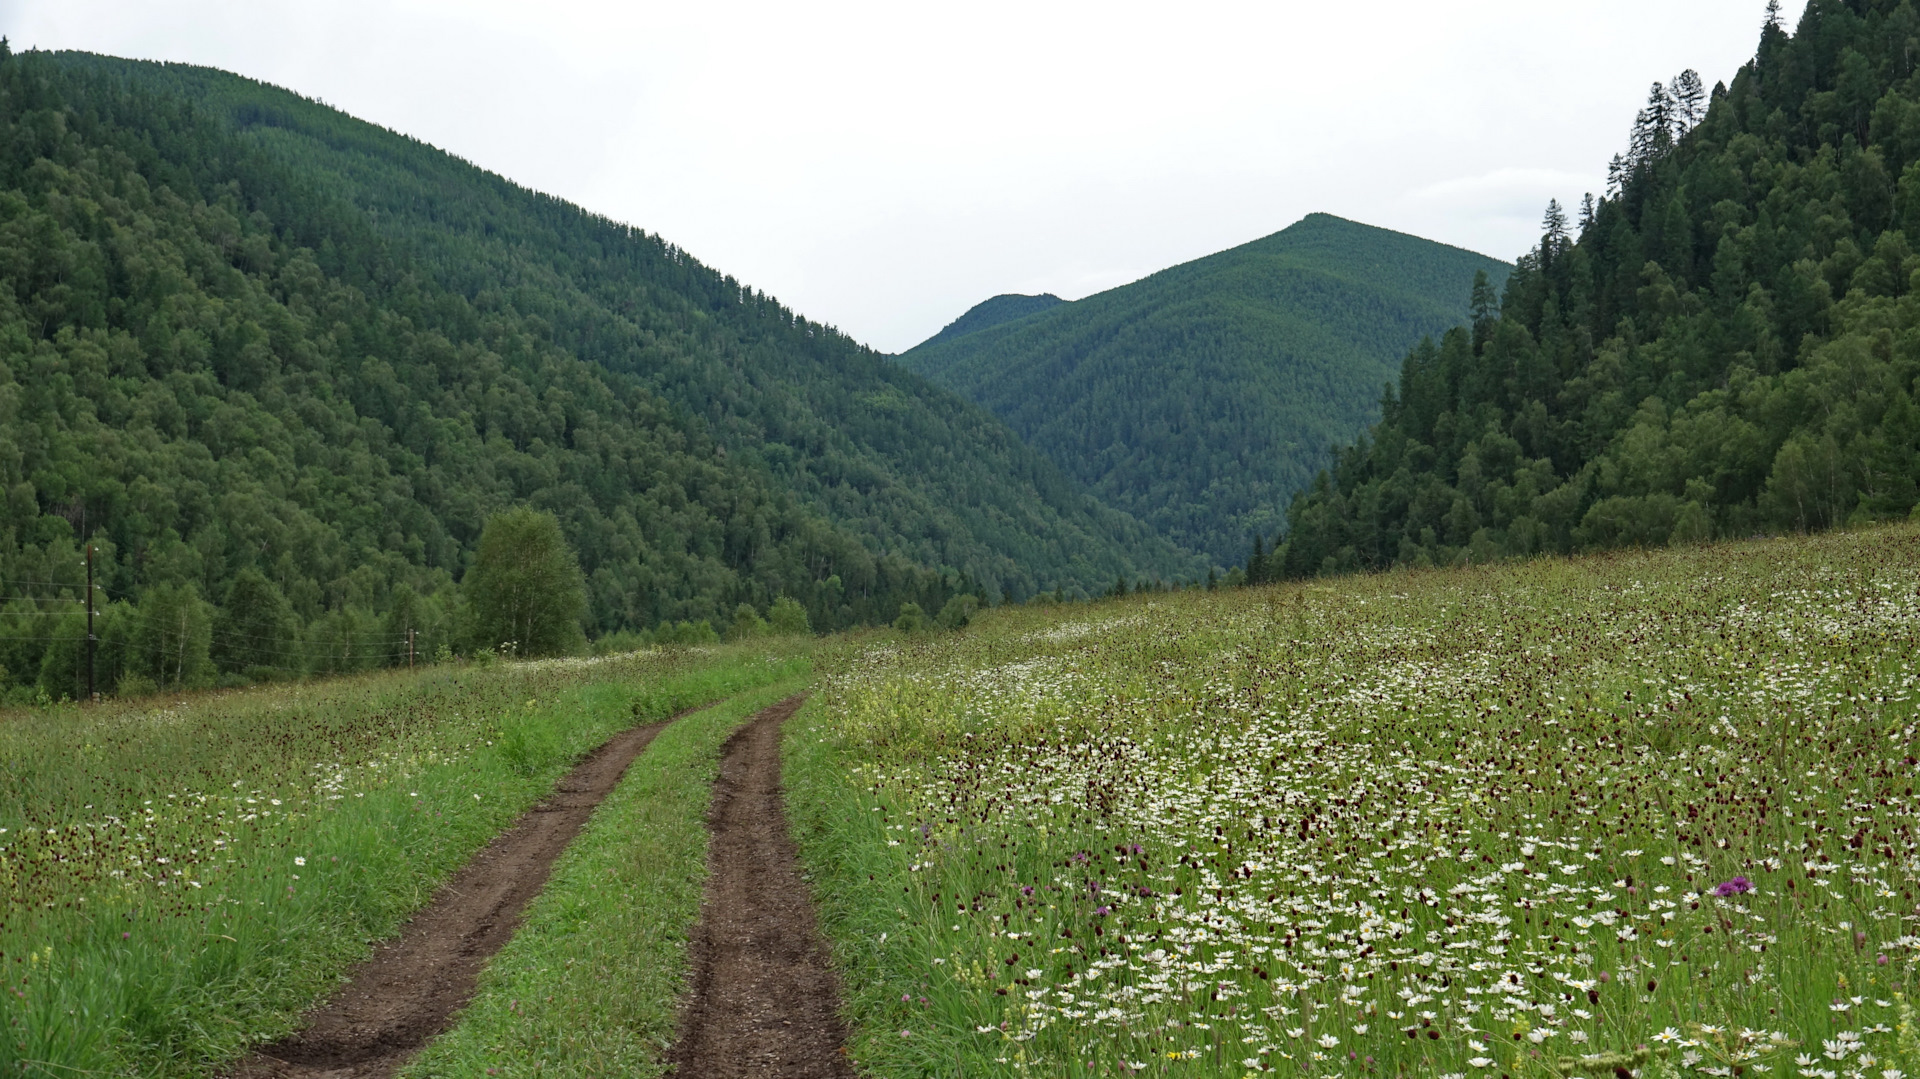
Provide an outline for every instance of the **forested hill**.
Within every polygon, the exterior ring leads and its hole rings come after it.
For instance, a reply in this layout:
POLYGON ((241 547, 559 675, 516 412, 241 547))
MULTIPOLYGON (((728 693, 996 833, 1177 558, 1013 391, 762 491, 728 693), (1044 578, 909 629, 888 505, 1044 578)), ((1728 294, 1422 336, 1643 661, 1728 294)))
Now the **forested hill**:
POLYGON ((957 588, 1024 596, 1044 588, 1104 585, 1120 573, 1174 574, 1191 567, 1173 547, 1094 501, 989 414, 649 236, 515 186, 422 145, 281 91, 216 71, 32 52, 0 59, 0 597, 0 692, 72 666, 83 535, 97 546, 102 595, 129 604, 119 621, 147 676, 163 680, 154 649, 207 650, 207 643, 166 639, 164 610, 212 634, 211 657, 224 668, 311 670, 394 661, 401 626, 452 633, 454 592, 487 514, 520 503, 556 513, 588 576, 590 633, 731 616, 737 604, 796 597, 821 629, 891 617, 903 601, 935 606, 957 588), (235 629, 232 596, 269 597, 271 628, 235 629))
POLYGON ((923 347, 993 327, 1053 308, 1064 302, 1053 294, 1030 295, 1004 294, 982 302, 969 310, 919 347, 923 347))
POLYGON ((1709 93, 1691 71, 1654 90, 1613 170, 1614 188, 1571 222, 1551 206, 1543 240, 1510 279, 1499 311, 1409 354, 1377 428, 1290 508, 1287 542, 1259 573, 1292 575, 1792 531, 1909 516, 1920 477, 1920 294, 1914 291, 1920 255, 1920 12, 1907 0, 1812 0, 1792 37, 1769 16, 1754 60, 1709 93))
POLYGON ((1377 415, 1379 392, 1408 346, 1463 319, 1476 272, 1501 282, 1508 267, 1488 257, 1318 213, 1273 236, 1150 276, 1127 286, 959 336, 937 338, 902 355, 901 362, 987 406, 1106 501, 1225 566, 1244 557, 1249 537, 1278 527, 1281 507, 1327 462, 1327 446, 1350 439, 1377 415))

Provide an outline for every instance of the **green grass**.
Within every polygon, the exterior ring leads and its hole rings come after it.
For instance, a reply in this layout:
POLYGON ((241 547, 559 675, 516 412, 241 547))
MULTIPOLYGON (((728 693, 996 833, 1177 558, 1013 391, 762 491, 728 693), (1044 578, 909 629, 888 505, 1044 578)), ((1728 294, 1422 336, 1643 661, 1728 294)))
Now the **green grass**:
POLYGON ((795 664, 787 679, 681 720, 658 736, 555 867, 553 876, 511 942, 489 963, 477 995, 454 1029, 435 1042, 402 1073, 412 1079, 481 1075, 571 1077, 660 1075, 675 1034, 678 1002, 687 978, 686 942, 701 910, 708 840, 705 821, 722 744, 751 715, 805 688, 804 665, 795 664))
POLYGON ((11 714, 0 726, 0 959, 7 990, 0 997, 0 1074, 49 1076, 91 1073, 159 1076, 205 1074, 259 1041, 289 1032, 299 1015, 427 899, 442 880, 548 790, 573 760, 618 730, 791 677, 792 656, 770 655, 764 649, 729 648, 373 676, 316 686, 270 688, 175 702, 11 714))
POLYGON ((1900 527, 1851 534, 1453 571, 1409 571, 1261 590, 1151 595, 1093 606, 994 611, 965 634, 823 658, 816 702, 789 731, 789 808, 849 993, 856 1060, 873 1076, 1605 1075, 1873 1076, 1920 1070, 1899 1006, 1920 985, 1920 713, 1920 529, 1900 527), (1752 891, 1714 894, 1739 877, 1752 891))

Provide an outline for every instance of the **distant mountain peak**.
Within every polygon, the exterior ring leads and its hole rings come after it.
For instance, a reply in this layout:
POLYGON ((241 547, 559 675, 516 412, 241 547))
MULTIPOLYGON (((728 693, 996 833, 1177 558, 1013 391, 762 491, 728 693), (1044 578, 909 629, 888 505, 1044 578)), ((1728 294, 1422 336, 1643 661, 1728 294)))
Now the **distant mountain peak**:
POLYGON ((1049 292, 1037 295, 1005 294, 996 296, 973 307, 919 347, 945 341, 1030 316, 1057 306, 1066 302, 1049 292))
POLYGON ((1033 304, 1035 297, 998 297, 974 309, 935 338, 899 357, 901 363, 987 407, 1074 478, 1175 542, 1228 564, 1253 536, 1276 532, 1286 503, 1326 463, 1326 447, 1351 440, 1379 415, 1380 389, 1410 347, 1469 319, 1468 298, 1477 271, 1501 283, 1512 268, 1495 259, 1402 233, 1316 212, 1275 233, 1070 303, 1033 304))

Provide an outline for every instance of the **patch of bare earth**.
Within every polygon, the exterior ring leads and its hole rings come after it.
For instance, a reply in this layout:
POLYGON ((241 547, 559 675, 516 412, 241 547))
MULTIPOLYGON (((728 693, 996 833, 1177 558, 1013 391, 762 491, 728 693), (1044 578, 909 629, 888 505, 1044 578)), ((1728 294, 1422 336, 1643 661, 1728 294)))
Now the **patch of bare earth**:
POLYGON ((693 986, 671 1058, 678 1079, 729 1079, 748 1076, 787 1079, 850 1079, 854 1074, 844 1050, 846 1031, 839 1017, 839 986, 819 934, 784 814, 781 781, 781 728, 804 701, 797 696, 760 714, 726 743, 710 811, 710 872, 701 919, 691 942, 693 986))
POLYGON ((236 1066, 233 1079, 386 1079, 430 1040, 448 1028, 456 1011, 471 999, 483 964, 511 938, 528 903, 542 890, 553 865, 627 769, 670 720, 617 734, 563 778, 550 796, 495 839, 451 879, 393 940, 381 946, 334 996, 310 1013, 301 1032, 260 1050, 236 1066))

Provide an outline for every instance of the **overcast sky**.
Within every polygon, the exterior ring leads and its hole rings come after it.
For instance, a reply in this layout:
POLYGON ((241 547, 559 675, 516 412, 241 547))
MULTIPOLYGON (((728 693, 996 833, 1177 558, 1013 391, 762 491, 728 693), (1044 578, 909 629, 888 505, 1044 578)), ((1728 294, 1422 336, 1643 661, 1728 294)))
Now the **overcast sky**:
MULTIPOLYGON (((882 350, 904 350, 994 293, 1051 291, 1071 300, 1278 230, 1320 210, 1512 259, 1533 245, 1545 201, 1597 190, 1651 84, 1694 66, 1708 83, 1730 78, 1755 48, 1764 0, 1541 0, 1316 2, 979 0, 906 2, 465 0, 0 0, 0 29, 20 47, 75 49, 216 66, 287 87, 448 150, 521 183, 666 236, 704 261, 882 350)), ((1805 0, 1785 0, 1790 29, 1805 0)))

